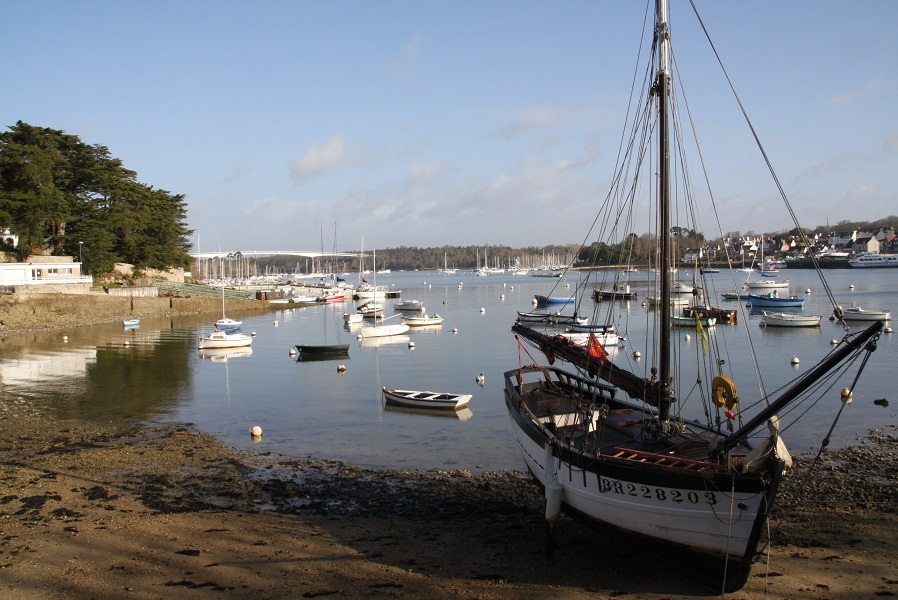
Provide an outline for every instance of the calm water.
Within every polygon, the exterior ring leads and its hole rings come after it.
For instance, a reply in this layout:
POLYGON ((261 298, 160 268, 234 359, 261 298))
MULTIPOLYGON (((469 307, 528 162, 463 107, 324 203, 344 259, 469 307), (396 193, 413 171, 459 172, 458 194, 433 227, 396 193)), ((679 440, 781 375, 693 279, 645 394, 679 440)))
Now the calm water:
MULTIPOLYGON (((378 282, 402 291, 402 299, 423 299, 429 313, 439 312, 446 320, 441 328, 380 340, 359 342, 356 329, 347 330, 341 317, 354 303, 285 310, 244 318, 244 332, 256 332, 251 353, 204 357, 196 348, 196 335, 211 329, 210 317, 144 320, 138 330, 124 331, 120 324, 14 336, 0 345, 0 381, 8 393, 38 399, 59 417, 104 420, 135 420, 151 423, 190 422, 228 444, 296 456, 339 459, 362 465, 414 468, 519 469, 523 466, 514 446, 503 402, 502 372, 519 365, 518 350, 510 329, 517 311, 531 311, 533 294, 572 295, 578 275, 562 281, 506 275, 479 277, 468 274, 444 276, 432 271, 378 276, 378 282), (474 394, 468 410, 457 416, 437 416, 383 407, 381 386, 474 394), (351 343, 349 360, 297 363, 288 353, 296 343, 351 343), (257 424, 264 429, 263 441, 253 444, 247 430, 257 424), (483 387, 475 380, 480 371, 486 376, 483 387), (341 361, 347 368, 341 375, 336 368, 341 361)), ((744 406, 759 396, 746 353, 739 346, 749 331, 769 393, 816 362, 831 349, 830 340, 841 337, 841 329, 825 319, 820 329, 762 329, 753 315, 747 327, 720 325, 713 335, 725 346, 727 361, 735 368, 744 406), (794 354, 802 360, 797 368, 789 363, 794 354)), ((898 398, 892 397, 897 350, 894 335, 884 334, 851 404, 844 412, 831 444, 849 444, 858 434, 895 420, 898 398), (892 406, 885 408, 872 404, 876 398, 890 398, 892 406)), ((834 270, 826 273, 839 304, 898 310, 898 270, 834 270)), ((784 437, 793 453, 815 449, 839 407, 838 388, 826 395, 812 414, 788 430, 784 437)), ((613 353, 614 361, 642 370, 646 361, 635 363, 631 352, 645 342, 646 312, 640 301, 614 305, 614 318, 627 341, 613 353)), ((812 270, 783 271, 797 294, 811 287, 804 313, 829 315, 830 309, 812 270)), ((711 284, 714 294, 734 288, 722 273, 711 284)), ((678 339, 687 347, 696 343, 695 332, 677 331, 678 339)), ((640 291, 648 276, 634 273, 630 285, 640 291)))

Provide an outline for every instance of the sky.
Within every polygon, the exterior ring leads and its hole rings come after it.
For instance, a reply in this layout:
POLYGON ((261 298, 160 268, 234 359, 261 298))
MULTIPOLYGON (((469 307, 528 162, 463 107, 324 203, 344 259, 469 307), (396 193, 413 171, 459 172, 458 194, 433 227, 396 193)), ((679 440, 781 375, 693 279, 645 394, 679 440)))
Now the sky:
MULTIPOLYGON (((77 135, 85 143, 103 145, 144 183, 185 196, 194 250, 350 250, 406 246, 479 245, 538 246, 581 242, 610 184, 643 27, 645 4, 637 0, 454 0, 180 1, 4 0, 0 5, 4 36, 0 66, 0 128, 20 121, 77 135)), ((749 2, 695 0, 697 7, 802 225, 809 227, 846 220, 872 220, 898 213, 893 173, 898 171, 894 24, 898 22, 898 2, 891 0, 760 0, 749 2)), ((728 139, 746 135, 735 108, 716 99, 690 105, 711 144, 704 151, 722 175, 713 180, 724 231, 774 232, 789 229, 776 189, 756 175, 757 149, 728 139)), ((684 0, 671 0, 675 57, 682 64, 704 44, 684 0)), ((718 78, 693 70, 687 84, 690 103, 718 78)))

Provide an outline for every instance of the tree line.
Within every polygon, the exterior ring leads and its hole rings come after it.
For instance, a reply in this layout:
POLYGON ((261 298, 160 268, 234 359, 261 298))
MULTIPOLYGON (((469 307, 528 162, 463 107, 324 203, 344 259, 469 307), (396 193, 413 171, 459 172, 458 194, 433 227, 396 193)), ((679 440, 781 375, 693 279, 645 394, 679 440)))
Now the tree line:
POLYGON ((0 135, 0 230, 9 229, 18 239, 18 244, 4 248, 23 262, 32 254, 48 252, 53 255, 83 256, 86 269, 97 274, 111 272, 116 261, 160 269, 175 267, 189 268, 191 264, 189 236, 193 233, 186 225, 187 209, 184 197, 140 182, 135 172, 124 167, 121 160, 112 156, 108 148, 98 144, 86 144, 77 136, 49 128, 34 126, 19 121, 0 135))

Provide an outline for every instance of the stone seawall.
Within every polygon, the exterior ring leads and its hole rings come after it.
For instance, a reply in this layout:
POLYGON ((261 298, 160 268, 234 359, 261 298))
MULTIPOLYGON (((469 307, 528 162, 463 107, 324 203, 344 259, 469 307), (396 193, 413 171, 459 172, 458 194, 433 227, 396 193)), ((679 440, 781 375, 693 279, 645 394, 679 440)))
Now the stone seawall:
MULTIPOLYGON (((0 332, 25 331, 89 325, 134 318, 148 318, 221 313, 221 300, 209 297, 170 298, 166 297, 147 298, 137 297, 111 297, 104 294, 76 295, 63 295, 53 294, 43 295, 34 294, 26 296, 0 296, 0 332)), ((235 315, 270 312, 274 308, 267 301, 253 300, 227 300, 228 316, 235 315)))

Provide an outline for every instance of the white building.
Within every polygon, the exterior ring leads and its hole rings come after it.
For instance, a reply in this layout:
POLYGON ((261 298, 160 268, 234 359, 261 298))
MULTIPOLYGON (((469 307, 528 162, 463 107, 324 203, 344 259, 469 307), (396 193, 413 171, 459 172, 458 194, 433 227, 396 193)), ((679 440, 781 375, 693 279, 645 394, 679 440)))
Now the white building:
POLYGON ((35 256, 35 261, 26 263, 0 263, 0 287, 13 288, 23 286, 43 286, 48 288, 53 286, 70 285, 84 287, 84 283, 89 286, 93 284, 93 278, 82 274, 82 263, 73 261, 71 257, 57 257, 35 256))

